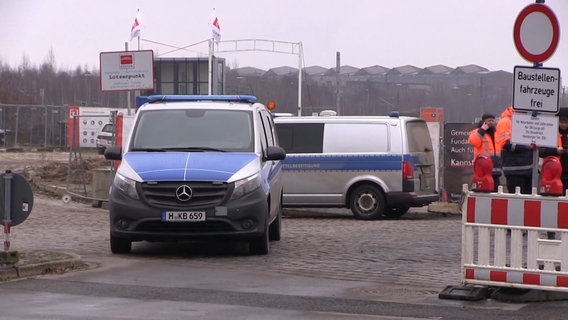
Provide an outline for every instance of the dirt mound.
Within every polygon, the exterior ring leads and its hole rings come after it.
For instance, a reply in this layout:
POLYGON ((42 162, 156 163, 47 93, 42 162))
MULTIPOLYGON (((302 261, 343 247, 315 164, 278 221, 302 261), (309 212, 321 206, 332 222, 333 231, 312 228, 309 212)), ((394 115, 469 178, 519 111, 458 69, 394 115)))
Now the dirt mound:
POLYGON ((69 162, 53 161, 47 162, 40 166, 35 168, 36 176, 45 183, 50 183, 53 185, 59 185, 67 183, 69 176, 69 181, 75 183, 83 183, 90 184, 92 181, 92 170, 97 168, 109 166, 109 162, 103 158, 93 158, 89 159, 78 160, 69 162))

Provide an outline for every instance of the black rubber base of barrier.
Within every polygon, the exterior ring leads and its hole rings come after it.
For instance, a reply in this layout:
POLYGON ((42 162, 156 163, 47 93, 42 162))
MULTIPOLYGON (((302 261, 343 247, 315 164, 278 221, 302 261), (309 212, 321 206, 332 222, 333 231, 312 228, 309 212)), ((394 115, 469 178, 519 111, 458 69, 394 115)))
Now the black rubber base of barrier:
POLYGON ((473 301, 477 301, 481 300, 486 299, 491 295, 490 291, 488 287, 480 286, 447 286, 443 291, 439 293, 439 298, 442 299, 460 300, 473 301))
POLYGON ((545 291, 541 290, 525 289, 498 287, 500 288, 495 288, 491 294, 490 298, 498 301, 505 302, 516 302, 520 303, 533 302, 556 301, 561 300, 568 300, 568 292, 545 291))
POLYGON ((562 292, 527 289, 499 287, 473 286, 470 285, 466 286, 448 286, 438 294, 440 299, 460 300, 469 301, 477 301, 487 299, 493 299, 500 302, 519 303, 538 302, 553 301, 568 300, 568 292, 562 292))

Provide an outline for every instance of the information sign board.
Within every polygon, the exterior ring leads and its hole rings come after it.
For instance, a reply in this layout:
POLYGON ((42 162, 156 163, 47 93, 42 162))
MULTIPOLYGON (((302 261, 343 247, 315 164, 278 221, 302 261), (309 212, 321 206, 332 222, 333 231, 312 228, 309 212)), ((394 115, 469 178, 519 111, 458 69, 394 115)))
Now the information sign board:
POLYGON ((534 144, 539 147, 557 147, 557 143, 558 121, 557 117, 550 115, 543 115, 534 117, 528 113, 514 113, 512 117, 512 123, 511 142, 518 144, 529 145, 534 144))
POLYGON ((513 108, 516 110, 522 110, 553 113, 557 113, 559 108, 560 86, 560 70, 557 68, 543 68, 515 66, 513 77, 513 108))

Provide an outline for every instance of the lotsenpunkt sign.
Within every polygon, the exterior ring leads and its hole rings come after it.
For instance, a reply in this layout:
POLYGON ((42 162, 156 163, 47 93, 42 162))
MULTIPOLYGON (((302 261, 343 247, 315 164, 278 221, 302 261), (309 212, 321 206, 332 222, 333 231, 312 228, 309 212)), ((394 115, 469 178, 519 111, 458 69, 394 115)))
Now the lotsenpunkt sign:
POLYGON ((550 113, 557 113, 559 108, 560 86, 560 70, 557 68, 541 68, 516 66, 514 69, 513 88, 513 108, 516 110, 522 110, 543 112, 550 113))
POLYGON ((100 52, 100 82, 102 91, 116 91, 139 90, 154 90, 154 62, 152 50, 143 50, 141 51, 105 52, 100 52))

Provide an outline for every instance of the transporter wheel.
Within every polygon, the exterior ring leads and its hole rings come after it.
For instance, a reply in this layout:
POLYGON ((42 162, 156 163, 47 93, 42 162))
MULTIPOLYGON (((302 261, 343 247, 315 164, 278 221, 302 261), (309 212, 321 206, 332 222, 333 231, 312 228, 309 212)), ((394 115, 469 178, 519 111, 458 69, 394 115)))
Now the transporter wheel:
POLYGON ((378 188, 372 185, 366 184, 367 185, 362 185, 356 188, 351 195, 350 200, 350 208, 356 218, 364 220, 375 220, 381 218, 385 211, 385 198, 383 192, 378 188))
POLYGON ((111 235, 110 238, 110 242, 111 252, 114 254, 125 254, 130 253, 131 249, 131 244, 133 243, 129 240, 124 238, 119 238, 111 235))
POLYGON ((272 241, 279 241, 281 238, 282 209, 281 204, 278 210, 277 216, 274 221, 270 224, 269 231, 269 240, 272 241))
POLYGON ((390 207, 385 210, 384 215, 389 218, 399 218, 403 215, 409 211, 410 208, 411 207, 402 205, 403 206, 390 207))
POLYGON ((251 240, 249 243, 249 253, 255 255, 264 255, 268 254, 270 246, 269 241, 270 234, 269 230, 268 217, 267 217, 263 232, 261 236, 251 240))

